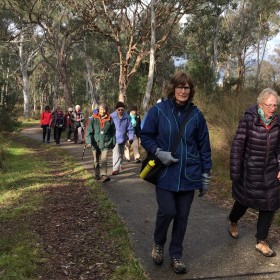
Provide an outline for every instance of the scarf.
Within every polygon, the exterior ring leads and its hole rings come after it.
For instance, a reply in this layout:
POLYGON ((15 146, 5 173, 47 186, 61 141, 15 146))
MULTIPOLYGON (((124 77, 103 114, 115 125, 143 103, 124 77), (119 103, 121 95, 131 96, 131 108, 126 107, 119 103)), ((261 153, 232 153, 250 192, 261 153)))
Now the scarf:
POLYGON ((136 115, 132 115, 130 112, 130 119, 132 126, 132 127, 136 127, 136 117, 135 119, 136 115))
POLYGON ((258 113, 261 119, 267 127, 268 126, 269 126, 274 119, 274 118, 276 115, 276 113, 274 113, 272 117, 268 119, 265 118, 263 110, 260 108, 258 108, 258 113))

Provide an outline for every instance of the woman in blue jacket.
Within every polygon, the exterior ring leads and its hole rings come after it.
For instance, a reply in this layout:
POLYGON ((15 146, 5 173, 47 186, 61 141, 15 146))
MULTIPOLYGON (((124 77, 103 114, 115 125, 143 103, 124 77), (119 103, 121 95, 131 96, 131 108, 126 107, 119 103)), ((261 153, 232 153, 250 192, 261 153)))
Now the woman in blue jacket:
POLYGON ((210 170, 212 165, 211 158, 211 152, 208 129, 204 116, 198 108, 191 103, 195 93, 193 81, 189 75, 183 72, 176 72, 171 81, 168 90, 168 96, 167 100, 158 103, 149 110, 146 120, 140 135, 142 145, 147 152, 155 155, 166 167, 158 181, 156 187, 156 194, 158 206, 154 236, 154 244, 152 252, 152 256, 153 260, 156 265, 161 265, 164 258, 164 247, 166 240, 168 228, 173 219, 173 224, 171 241, 169 247, 169 253, 171 260, 171 267, 177 273, 186 273, 186 267, 182 260, 183 241, 187 225, 189 212, 193 201, 195 190, 199 190, 201 197, 207 192, 210 180, 210 170), (190 115, 186 124, 180 141, 177 147, 175 155, 171 154, 171 149, 189 107, 192 106, 190 115))

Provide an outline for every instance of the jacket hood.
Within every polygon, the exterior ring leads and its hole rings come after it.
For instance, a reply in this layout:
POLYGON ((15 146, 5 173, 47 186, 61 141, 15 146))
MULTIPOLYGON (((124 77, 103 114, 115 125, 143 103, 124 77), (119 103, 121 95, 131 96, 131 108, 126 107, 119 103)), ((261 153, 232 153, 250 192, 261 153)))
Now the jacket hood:
POLYGON ((257 116, 258 114, 258 107, 257 105, 253 105, 249 107, 249 109, 248 107, 244 113, 244 115, 248 114, 253 116, 257 116))

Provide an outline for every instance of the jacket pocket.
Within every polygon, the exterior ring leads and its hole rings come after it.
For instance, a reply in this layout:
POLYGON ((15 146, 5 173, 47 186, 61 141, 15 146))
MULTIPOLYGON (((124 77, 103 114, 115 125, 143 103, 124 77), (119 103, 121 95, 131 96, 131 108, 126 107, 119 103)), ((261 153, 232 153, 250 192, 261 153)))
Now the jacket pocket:
POLYGON ((199 154, 195 155, 190 153, 187 153, 187 155, 185 167, 185 176, 190 180, 199 181, 203 180, 202 179, 201 162, 199 154))

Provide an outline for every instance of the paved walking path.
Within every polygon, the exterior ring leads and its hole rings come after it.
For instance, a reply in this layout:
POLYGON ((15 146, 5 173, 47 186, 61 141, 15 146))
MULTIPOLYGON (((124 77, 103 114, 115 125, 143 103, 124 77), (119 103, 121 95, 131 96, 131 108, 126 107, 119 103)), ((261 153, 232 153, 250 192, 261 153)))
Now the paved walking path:
MULTIPOLYGON (((157 204, 153 185, 145 182, 138 177, 140 165, 132 162, 124 164, 124 169, 121 174, 111 177, 111 181, 103 186, 109 197, 116 205, 118 213, 126 222, 131 241, 135 249, 136 255, 152 280, 202 279, 257 280, 267 279, 274 280, 280 280, 280 242, 272 244, 278 255, 273 258, 266 258, 255 250, 255 225, 246 225, 244 221, 240 220, 240 238, 236 240, 231 238, 227 231, 227 220, 228 210, 222 209, 208 201, 206 197, 200 198, 196 196, 190 214, 188 227, 184 243, 183 260, 187 265, 188 273, 183 275, 177 275, 170 269, 167 246, 165 253, 166 257, 162 267, 154 266, 150 255, 153 242, 153 234, 157 204)), ((89 171, 93 174, 92 163, 92 153, 86 149, 84 159, 81 160, 84 145, 69 143, 62 139, 60 148, 64 149, 89 171)), ((41 128, 29 128, 22 131, 23 135, 41 142, 41 128)))

